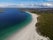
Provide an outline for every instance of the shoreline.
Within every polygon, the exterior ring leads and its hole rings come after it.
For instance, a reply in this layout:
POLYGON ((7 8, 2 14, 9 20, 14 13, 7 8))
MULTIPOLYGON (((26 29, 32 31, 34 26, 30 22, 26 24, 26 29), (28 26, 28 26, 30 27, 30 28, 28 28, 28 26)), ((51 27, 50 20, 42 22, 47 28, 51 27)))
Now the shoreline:
POLYGON ((6 39, 11 40, 39 40, 44 39, 42 40, 46 40, 48 39, 44 37, 39 35, 36 31, 35 23, 36 24, 37 23, 37 19, 38 15, 30 13, 31 12, 26 12, 30 14, 31 14, 33 19, 32 19, 31 23, 26 26, 26 27, 21 30, 20 31, 19 33, 17 32, 9 38, 6 39))
POLYGON ((14 32, 18 31, 16 30, 20 31, 18 30, 23 29, 23 27, 30 23, 31 19, 32 19, 30 14, 27 14, 27 16, 26 20, 19 24, 7 29, 3 31, 4 33, 1 37, 0 35, 0 40, 4 40, 5 39, 9 37, 7 36, 11 36, 9 35, 14 34, 14 32), (21 28, 18 28, 19 25, 21 28))

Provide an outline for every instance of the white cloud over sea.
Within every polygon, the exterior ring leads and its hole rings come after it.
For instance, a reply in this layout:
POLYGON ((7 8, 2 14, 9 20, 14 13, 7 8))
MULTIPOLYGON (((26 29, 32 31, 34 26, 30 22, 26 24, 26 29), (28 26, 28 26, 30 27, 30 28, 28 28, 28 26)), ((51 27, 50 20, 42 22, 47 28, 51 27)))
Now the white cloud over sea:
POLYGON ((53 8, 53 2, 44 2, 42 3, 18 3, 20 4, 12 3, 0 3, 0 7, 13 7, 24 8, 45 8, 43 7, 48 8, 53 8))

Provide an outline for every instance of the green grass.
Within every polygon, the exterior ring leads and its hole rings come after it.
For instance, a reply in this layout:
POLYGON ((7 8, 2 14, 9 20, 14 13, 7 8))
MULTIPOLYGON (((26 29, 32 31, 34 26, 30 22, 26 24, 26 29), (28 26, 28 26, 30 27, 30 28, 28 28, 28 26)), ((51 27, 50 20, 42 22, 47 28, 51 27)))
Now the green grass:
POLYGON ((32 12, 37 14, 40 15, 37 19, 38 21, 36 25, 37 27, 37 32, 41 34, 40 35, 48 37, 52 40, 53 40, 53 12, 49 13, 51 12, 46 11, 44 12, 32 12))

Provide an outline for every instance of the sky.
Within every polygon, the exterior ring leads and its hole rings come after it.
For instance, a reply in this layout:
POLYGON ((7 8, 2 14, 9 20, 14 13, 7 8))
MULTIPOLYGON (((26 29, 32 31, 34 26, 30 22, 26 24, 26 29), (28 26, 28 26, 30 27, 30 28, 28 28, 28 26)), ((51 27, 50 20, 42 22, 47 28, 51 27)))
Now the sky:
POLYGON ((53 1, 53 0, 0 0, 0 3, 4 3, 2 2, 7 3, 25 3, 30 2, 28 3, 32 2, 33 3, 38 2, 42 2, 53 1))
POLYGON ((18 5, 20 8, 20 6, 23 7, 31 7, 29 6, 34 7, 53 7, 53 0, 0 0, 0 7, 5 7, 9 5, 18 5))
POLYGON ((4 2, 7 3, 5 2, 12 3, 16 3, 27 2, 25 3, 30 2, 28 3, 33 2, 46 2, 53 1, 53 0, 0 0, 0 3, 4 2))

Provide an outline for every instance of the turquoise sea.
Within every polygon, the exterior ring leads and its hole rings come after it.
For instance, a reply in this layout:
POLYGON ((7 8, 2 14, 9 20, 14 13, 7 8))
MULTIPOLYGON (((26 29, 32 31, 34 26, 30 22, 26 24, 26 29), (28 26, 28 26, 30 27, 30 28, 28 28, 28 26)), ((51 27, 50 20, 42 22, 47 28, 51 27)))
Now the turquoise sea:
POLYGON ((21 30, 23 28, 28 24, 31 22, 32 18, 32 16, 28 13, 22 11, 16 8, 3 8, 2 11, 4 12, 0 12, 0 40, 4 40, 5 39, 9 37, 7 36, 9 36, 16 32, 17 31, 21 30))

